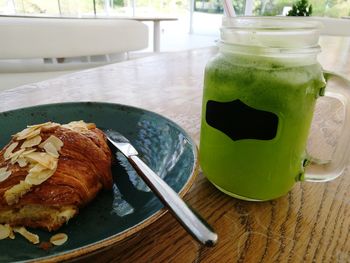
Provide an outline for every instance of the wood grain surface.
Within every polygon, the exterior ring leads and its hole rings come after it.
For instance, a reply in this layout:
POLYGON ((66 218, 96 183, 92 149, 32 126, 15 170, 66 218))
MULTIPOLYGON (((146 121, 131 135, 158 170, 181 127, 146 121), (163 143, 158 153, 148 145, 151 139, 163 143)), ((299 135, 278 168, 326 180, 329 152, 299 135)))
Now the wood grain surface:
MULTIPOLYGON (((206 218, 219 234, 219 242, 214 248, 202 247, 186 233, 169 213, 151 225, 127 239, 113 246, 78 260, 82 262, 177 262, 181 263, 202 262, 350 262, 350 175, 347 169, 342 176, 331 182, 325 183, 299 183, 285 196, 274 201, 257 203, 241 201, 225 195, 212 186, 201 173, 185 199, 206 218)), ((198 143, 199 139, 201 103, 204 65, 218 51, 214 47, 148 57, 84 71, 39 83, 25 86, 0 93, 0 111, 27 106, 66 101, 104 101, 131 105, 154 111, 170 118, 182 126, 198 143)), ((312 138, 309 146, 320 154, 329 154, 334 146, 337 132, 342 122, 339 107, 326 100, 318 104, 312 131, 312 138)), ((325 69, 336 71, 350 77, 350 38, 323 37, 320 42, 323 52, 318 58, 325 69)))

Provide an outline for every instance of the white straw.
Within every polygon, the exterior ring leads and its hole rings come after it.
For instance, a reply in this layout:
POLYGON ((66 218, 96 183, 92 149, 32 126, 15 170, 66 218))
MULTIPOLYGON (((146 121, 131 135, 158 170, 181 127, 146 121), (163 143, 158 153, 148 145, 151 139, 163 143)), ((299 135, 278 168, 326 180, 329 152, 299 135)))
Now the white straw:
POLYGON ((236 16, 235 11, 233 7, 232 0, 224 0, 224 11, 226 16, 228 17, 232 17, 236 16))

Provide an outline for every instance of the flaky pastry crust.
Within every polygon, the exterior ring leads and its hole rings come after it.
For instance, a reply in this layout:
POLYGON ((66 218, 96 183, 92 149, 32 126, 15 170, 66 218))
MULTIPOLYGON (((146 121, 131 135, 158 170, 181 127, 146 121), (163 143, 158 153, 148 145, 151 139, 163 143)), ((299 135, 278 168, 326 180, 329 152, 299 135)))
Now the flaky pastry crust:
MULTIPOLYGON (((87 130, 73 130, 60 125, 52 127, 42 127, 40 133, 43 142, 53 134, 63 142, 63 145, 59 152, 57 167, 53 175, 44 182, 38 185, 33 185, 28 192, 24 193, 15 204, 9 204, 5 197, 5 192, 26 179, 28 172, 28 166, 22 167, 17 163, 11 164, 9 160, 5 160, 4 154, 6 150, 15 140, 14 138, 0 152, 0 167, 6 167, 12 173, 8 178, 0 183, 0 223, 7 223, 13 226, 25 226, 45 229, 49 231, 56 230, 78 213, 79 209, 83 207, 93 199, 101 189, 110 189, 112 186, 111 163, 111 153, 106 141, 104 133, 93 124, 89 124, 87 130)), ((19 144, 14 151, 18 150, 23 142, 19 141, 19 144)), ((36 146, 37 151, 44 151, 40 149, 36 146)))

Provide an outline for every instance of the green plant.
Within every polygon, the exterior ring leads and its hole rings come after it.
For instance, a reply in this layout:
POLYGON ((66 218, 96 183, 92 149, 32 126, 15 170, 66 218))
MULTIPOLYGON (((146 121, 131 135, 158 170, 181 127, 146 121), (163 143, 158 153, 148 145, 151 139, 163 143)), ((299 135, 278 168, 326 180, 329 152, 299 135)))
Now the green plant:
POLYGON ((310 16, 312 13, 312 5, 310 4, 309 6, 308 1, 309 0, 297 0, 299 1, 295 4, 293 4, 292 9, 288 12, 287 16, 310 16))
POLYGON ((124 0, 113 0, 113 5, 116 6, 124 6, 125 5, 124 0))

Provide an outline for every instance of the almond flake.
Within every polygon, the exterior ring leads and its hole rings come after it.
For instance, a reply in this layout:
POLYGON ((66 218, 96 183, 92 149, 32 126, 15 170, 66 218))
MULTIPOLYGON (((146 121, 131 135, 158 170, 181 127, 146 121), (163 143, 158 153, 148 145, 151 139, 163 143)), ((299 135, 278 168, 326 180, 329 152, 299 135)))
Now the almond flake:
POLYGON ((29 139, 34 137, 40 134, 40 128, 30 127, 29 127, 14 135, 15 139, 18 140, 29 139))
POLYGON ((16 185, 15 185, 6 191, 5 190, 4 196, 6 201, 8 205, 11 205, 16 204, 21 197, 31 190, 32 185, 24 181, 20 181, 20 183, 16 185))
POLYGON ((58 123, 52 122, 47 124, 43 126, 42 127, 42 128, 47 129, 59 126, 61 125, 58 123))
POLYGON ((20 234, 29 241, 34 244, 38 244, 40 242, 39 237, 39 236, 30 232, 24 227, 16 227, 12 229, 15 230, 13 231, 20 234))
POLYGON ((10 155, 11 159, 11 163, 14 164, 18 158, 25 150, 26 149, 21 149, 15 152, 10 155))
POLYGON ((20 157, 24 157, 25 159, 25 156, 31 153, 36 151, 36 149, 29 149, 27 150, 22 153, 21 153, 20 157))
POLYGON ((70 129, 76 131, 87 131, 88 129, 88 124, 81 120, 79 121, 73 121, 67 124, 62 125, 62 127, 70 129))
POLYGON ((39 145, 40 148, 44 148, 45 144, 50 143, 52 143, 56 149, 57 151, 61 151, 60 150, 63 145, 63 142, 57 137, 53 135, 52 134, 49 138, 39 145))
POLYGON ((0 224, 0 240, 5 239, 10 236, 11 232, 11 229, 9 225, 8 224, 2 225, 4 224, 0 224))
POLYGON ((35 130, 34 130, 30 133, 24 138, 22 139, 30 139, 40 134, 41 133, 41 129, 37 129, 35 130))
POLYGON ((60 233, 53 235, 50 239, 50 243, 52 243, 54 245, 58 246, 62 245, 68 240, 68 236, 64 233, 60 233))
POLYGON ((26 166, 27 166, 28 163, 26 159, 22 157, 18 158, 17 161, 18 165, 22 168, 26 166))
POLYGON ((21 148, 29 148, 34 146, 39 145, 42 139, 40 135, 38 135, 30 139, 25 140, 21 146, 21 148))
POLYGON ((7 167, 2 167, 4 168, 0 168, 0 182, 2 182, 6 180, 11 174, 11 171, 7 171, 7 167))
POLYGON ((59 156, 59 154, 54 145, 50 142, 49 142, 45 144, 44 147, 45 151, 52 156, 56 158, 60 157, 59 156))
POLYGON ((46 122, 44 123, 32 125, 29 125, 26 127, 31 128, 33 128, 34 129, 46 126, 50 126, 55 123, 50 122, 46 122))
POLYGON ((42 165, 51 170, 56 169, 58 160, 52 156, 46 153, 42 152, 33 152, 31 153, 26 155, 26 158, 30 160, 28 161, 33 161, 38 163, 42 165))
POLYGON ((29 173, 37 173, 42 171, 48 168, 38 163, 34 165, 29 171, 29 173))
POLYGON ((55 172, 55 170, 46 169, 39 172, 29 172, 25 179, 25 182, 32 185, 39 185, 51 177, 55 172))
POLYGON ((5 161, 6 160, 7 160, 11 158, 12 152, 18 145, 18 142, 16 142, 12 143, 11 145, 9 145, 4 154, 5 161))

